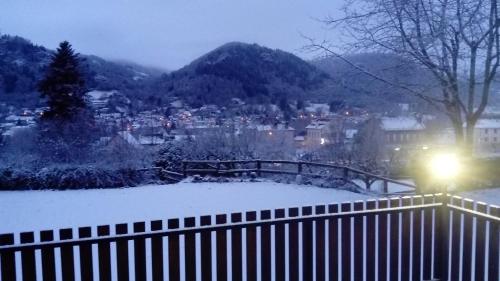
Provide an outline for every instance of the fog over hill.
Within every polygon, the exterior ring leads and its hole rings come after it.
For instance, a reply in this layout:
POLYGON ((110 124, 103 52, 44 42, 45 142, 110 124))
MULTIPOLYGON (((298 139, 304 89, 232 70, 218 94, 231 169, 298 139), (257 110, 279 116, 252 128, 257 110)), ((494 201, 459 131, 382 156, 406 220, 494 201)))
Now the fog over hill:
MULTIPOLYGON (((335 98, 339 98, 350 104, 361 106, 368 106, 378 108, 383 108, 387 106, 393 106, 397 103, 408 103, 421 102, 402 88, 380 81, 357 69, 352 65, 341 59, 336 57, 327 57, 314 60, 311 63, 329 74, 332 78, 329 85, 320 97, 323 99, 328 99, 332 92, 337 94, 335 98)), ((366 54, 346 55, 345 58, 354 65, 390 82, 392 84, 425 91, 430 95, 435 91, 437 85, 430 73, 409 61, 394 55, 377 53, 364 53, 366 54)))
MULTIPOLYGON (((37 90, 37 84, 43 75, 54 51, 41 46, 36 46, 26 39, 16 36, 2 35, 0 38, 0 101, 5 101, 11 104, 18 104, 24 106, 32 106, 40 104, 40 100, 37 90)), ((146 85, 153 79, 161 75, 162 71, 157 69, 140 66, 136 64, 125 62, 113 62, 91 55, 82 55, 82 68, 89 90, 118 90, 126 94, 142 92, 146 85)))
MULTIPOLYGON (((195 107, 207 104, 228 105, 234 97, 250 104, 277 104, 286 100, 291 103, 300 100, 327 103, 339 101, 350 105, 382 109, 400 102, 415 102, 416 100, 399 88, 389 86, 363 73, 337 58, 324 58, 308 62, 290 53, 253 44, 232 42, 223 45, 200 57, 181 69, 172 72, 143 66, 125 61, 111 61, 92 55, 82 55, 82 67, 89 90, 118 91, 126 95, 133 103, 148 107, 164 105, 176 99, 180 99, 195 107)), ((2 35, 0 39, 0 102, 26 107, 37 106, 43 104, 35 87, 43 75, 54 51, 32 44, 29 40, 16 36, 2 35)), ((425 72, 414 65, 397 57, 384 54, 362 54, 347 57, 354 63, 388 80, 406 85, 412 85, 431 80, 425 72)))

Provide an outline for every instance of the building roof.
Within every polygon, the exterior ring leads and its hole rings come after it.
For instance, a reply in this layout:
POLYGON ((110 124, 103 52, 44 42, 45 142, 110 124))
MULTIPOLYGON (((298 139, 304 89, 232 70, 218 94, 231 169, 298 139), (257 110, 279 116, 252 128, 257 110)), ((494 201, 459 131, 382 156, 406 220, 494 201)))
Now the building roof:
POLYGON ((421 130, 425 129, 425 125, 417 120, 416 118, 412 117, 383 117, 381 120, 381 126, 383 130, 388 131, 412 131, 421 130))
POLYGON ((311 123, 307 126, 306 125, 306 129, 323 129, 327 127, 328 123, 326 122, 319 121, 315 121, 311 123))
POLYGON ((500 119, 480 119, 476 124, 476 128, 481 129, 487 129, 491 128, 495 129, 496 128, 500 128, 500 119))

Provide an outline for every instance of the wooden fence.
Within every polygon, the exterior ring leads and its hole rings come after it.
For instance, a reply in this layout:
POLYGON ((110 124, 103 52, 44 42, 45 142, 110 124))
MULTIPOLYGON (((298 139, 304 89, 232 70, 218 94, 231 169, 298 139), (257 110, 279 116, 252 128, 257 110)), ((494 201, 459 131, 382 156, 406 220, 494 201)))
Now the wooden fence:
POLYGON ((437 194, 431 195, 349 202, 345 203, 216 215, 135 223, 66 229, 0 235, 0 276, 2 281, 21 280, 168 280, 172 281, 183 280, 265 280, 290 281, 307 280, 461 280, 499 280, 499 240, 500 208, 464 199, 437 194))
POLYGON ((364 188, 370 191, 372 184, 376 181, 382 181, 383 185, 383 192, 388 194, 388 184, 392 183, 412 189, 417 188, 412 184, 404 181, 400 181, 346 166, 302 161, 274 160, 262 160, 257 159, 253 160, 195 160, 183 161, 183 173, 185 177, 196 174, 205 175, 233 175, 253 172, 260 176, 268 174, 302 175, 312 177, 324 177, 328 176, 329 179, 335 179, 352 182, 356 179, 362 180, 365 185, 364 188))

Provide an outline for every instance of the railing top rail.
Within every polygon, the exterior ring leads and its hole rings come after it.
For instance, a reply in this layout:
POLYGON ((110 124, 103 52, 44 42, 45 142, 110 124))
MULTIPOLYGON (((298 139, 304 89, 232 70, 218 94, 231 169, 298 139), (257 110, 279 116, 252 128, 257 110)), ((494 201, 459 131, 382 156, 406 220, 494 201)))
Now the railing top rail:
MULTIPOLYGON (((404 182, 375 174, 354 168, 348 166, 342 165, 330 164, 305 161, 279 160, 272 160, 255 159, 251 160, 184 160, 183 163, 188 164, 215 164, 219 163, 223 164, 232 163, 258 163, 256 162, 271 164, 292 164, 299 165, 299 164, 311 166, 322 167, 336 169, 345 169, 350 172, 376 179, 412 188, 417 188, 414 184, 404 182)), ((277 173, 280 171, 276 171, 277 173)))
POLYGON ((150 238, 159 236, 178 235, 182 235, 188 233, 198 233, 204 231, 210 231, 225 230, 244 227, 283 224, 297 222, 312 221, 326 219, 349 217, 360 216, 374 214, 381 214, 408 211, 419 209, 424 209, 440 207, 443 203, 430 203, 423 204, 375 209, 365 210, 330 213, 325 214, 305 215, 295 217, 277 218, 267 220, 253 221, 249 221, 216 225, 203 226, 179 228, 155 231, 96 237, 44 242, 20 244, 9 245, 5 246, 0 246, 0 253, 4 251, 19 251, 27 249, 36 250, 48 247, 52 247, 71 246, 89 243, 94 244, 101 242, 113 242, 119 240, 131 240, 139 238, 150 238))

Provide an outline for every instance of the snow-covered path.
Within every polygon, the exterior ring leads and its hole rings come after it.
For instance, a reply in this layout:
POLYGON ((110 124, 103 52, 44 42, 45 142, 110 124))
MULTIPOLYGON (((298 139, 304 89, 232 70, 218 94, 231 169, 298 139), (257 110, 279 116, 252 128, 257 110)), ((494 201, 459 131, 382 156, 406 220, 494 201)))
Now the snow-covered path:
POLYGON ((0 233, 27 231, 36 231, 46 229, 55 229, 67 227, 92 226, 104 224, 128 223, 136 221, 144 221, 210 214, 300 206, 367 199, 369 196, 346 191, 290 184, 282 184, 271 182, 263 182, 255 183, 245 182, 243 183, 181 183, 173 185, 151 185, 131 188, 65 191, 6 191, 0 192, 0 233))

